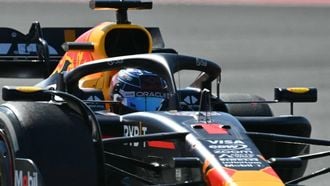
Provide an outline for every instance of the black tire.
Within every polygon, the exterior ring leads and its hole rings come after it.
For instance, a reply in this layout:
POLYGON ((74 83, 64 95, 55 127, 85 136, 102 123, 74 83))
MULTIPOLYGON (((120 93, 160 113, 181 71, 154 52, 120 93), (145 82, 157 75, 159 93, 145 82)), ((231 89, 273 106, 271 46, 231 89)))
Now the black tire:
POLYGON ((26 102, 10 102, 0 106, 0 127, 4 129, 9 133, 14 145, 16 157, 31 159, 37 166, 40 170, 44 185, 51 186, 79 186, 85 186, 98 185, 98 169, 96 152, 92 141, 91 130, 81 116, 65 105, 52 104, 48 103, 26 102))
POLYGON ((236 103, 225 103, 228 113, 229 113, 235 116, 273 116, 272 110, 271 109, 269 105, 265 103, 252 103, 255 102, 266 101, 262 97, 254 95, 248 94, 228 93, 224 93, 222 94, 221 95, 221 100, 224 102, 253 102, 251 103, 244 103, 240 104, 236 103))

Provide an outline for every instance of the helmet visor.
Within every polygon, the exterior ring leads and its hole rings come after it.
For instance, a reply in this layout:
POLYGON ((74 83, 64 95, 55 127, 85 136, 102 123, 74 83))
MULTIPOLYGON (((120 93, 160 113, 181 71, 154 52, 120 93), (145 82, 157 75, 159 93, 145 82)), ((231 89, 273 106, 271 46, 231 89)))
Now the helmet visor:
POLYGON ((127 98, 123 98, 122 103, 126 106, 137 111, 157 111, 159 108, 164 98, 156 97, 125 97, 127 98))

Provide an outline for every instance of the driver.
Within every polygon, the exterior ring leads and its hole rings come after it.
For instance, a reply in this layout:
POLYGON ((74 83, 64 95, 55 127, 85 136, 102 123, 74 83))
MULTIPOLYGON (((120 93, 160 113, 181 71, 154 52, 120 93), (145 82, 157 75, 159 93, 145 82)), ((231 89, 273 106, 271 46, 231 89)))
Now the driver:
POLYGON ((168 88, 166 82, 162 78, 155 74, 151 72, 143 70, 129 68, 121 70, 116 74, 113 77, 110 83, 110 99, 113 101, 120 102, 123 106, 123 112, 126 113, 138 111, 155 111, 159 110, 162 103, 168 96, 168 88))

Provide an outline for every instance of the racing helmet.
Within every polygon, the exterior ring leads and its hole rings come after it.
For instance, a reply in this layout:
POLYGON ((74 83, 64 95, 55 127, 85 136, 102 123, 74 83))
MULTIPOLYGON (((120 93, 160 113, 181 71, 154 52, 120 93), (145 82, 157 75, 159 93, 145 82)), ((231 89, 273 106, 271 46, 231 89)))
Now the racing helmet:
POLYGON ((137 69, 127 68, 129 69, 121 69, 118 73, 114 75, 110 83, 110 99, 113 101, 121 102, 126 110, 135 111, 155 111, 159 110, 163 102, 167 99, 168 93, 168 88, 166 82, 158 75, 148 71, 137 69))

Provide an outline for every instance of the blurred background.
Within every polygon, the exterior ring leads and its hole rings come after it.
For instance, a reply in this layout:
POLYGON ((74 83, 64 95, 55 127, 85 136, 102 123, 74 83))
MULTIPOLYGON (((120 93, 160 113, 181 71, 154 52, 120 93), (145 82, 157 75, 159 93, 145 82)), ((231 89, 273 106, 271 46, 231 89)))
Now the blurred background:
MULTIPOLYGON (((295 114, 306 116, 313 125, 312 137, 329 139, 330 123, 328 118, 330 111, 330 0, 176 0, 154 0, 154 8, 150 10, 134 11, 129 12, 129 18, 133 23, 148 26, 156 26, 160 28, 167 47, 176 49, 179 53, 196 56, 214 61, 221 65, 223 71, 221 91, 226 93, 235 92, 257 94, 269 100, 273 99, 273 87, 306 86, 318 88, 318 103, 295 104, 295 114)), ((89 0, 0 0, 0 26, 15 28, 26 34, 32 22, 38 20, 43 27, 58 26, 93 26, 101 22, 115 20, 114 13, 110 11, 92 11, 88 5, 89 0)), ((7 85, 28 85, 35 84, 40 79, 26 80, 0 79, 0 86, 7 85)), ((314 160, 310 162, 307 174, 319 168, 329 167, 330 157, 322 160, 314 160)), ((309 185, 328 185, 329 174, 302 183, 309 185)), ((289 105, 285 104, 272 105, 273 110, 276 115, 289 114, 289 105)), ((326 150, 326 148, 313 147, 312 151, 326 150)), ((183 79, 188 77, 182 76, 183 79)))

